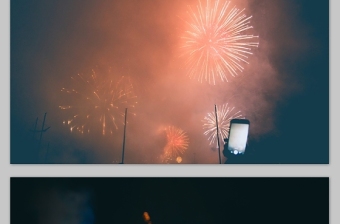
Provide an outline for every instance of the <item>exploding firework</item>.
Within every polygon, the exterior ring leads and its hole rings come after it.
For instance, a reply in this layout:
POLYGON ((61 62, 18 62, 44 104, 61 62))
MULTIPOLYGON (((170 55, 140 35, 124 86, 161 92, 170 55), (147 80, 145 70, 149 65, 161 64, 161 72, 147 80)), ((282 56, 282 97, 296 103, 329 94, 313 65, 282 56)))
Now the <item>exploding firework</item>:
POLYGON ((129 79, 129 78, 122 76, 115 80, 112 75, 110 70, 107 72, 98 73, 93 69, 91 74, 86 76, 79 74, 71 78, 73 81, 71 85, 76 87, 70 89, 62 88, 61 92, 68 94, 67 99, 69 104, 58 107, 63 110, 68 119, 63 121, 64 124, 69 126, 71 132, 77 131, 83 134, 93 132, 99 132, 104 135, 111 134, 118 129, 119 125, 124 125, 125 108, 134 109, 136 102, 136 97, 133 92, 133 87, 129 79))
POLYGON ((188 147, 189 142, 187 134, 182 130, 173 126, 170 126, 165 129, 166 134, 167 142, 166 146, 164 148, 163 161, 164 162, 168 162, 178 157, 183 154, 188 147))
POLYGON ((260 44, 256 41, 259 37, 247 33, 253 28, 250 24, 251 16, 247 17, 244 13, 245 9, 241 10, 234 7, 229 7, 230 3, 227 1, 221 4, 219 0, 213 1, 207 0, 205 7, 200 1, 195 12, 189 5, 189 12, 190 19, 186 22, 189 27, 182 38, 184 42, 181 48, 183 50, 181 56, 185 58, 185 65, 188 70, 188 74, 190 78, 196 78, 201 82, 206 81, 210 84, 216 84, 216 80, 224 81, 228 81, 228 75, 234 77, 244 70, 243 63, 248 64, 248 56, 252 54, 251 50, 260 44))
POLYGON ((181 163, 182 161, 182 157, 178 156, 176 159, 177 164, 178 163, 181 163))
MULTIPOLYGON (((220 107, 217 106, 217 117, 219 133, 220 139, 222 140, 228 137, 230 122, 231 119, 238 118, 243 118, 240 111, 236 111, 234 107, 228 107, 228 104, 225 104, 220 107)), ((216 116, 215 111, 207 114, 208 115, 204 117, 203 123, 204 121, 203 127, 205 130, 204 134, 208 136, 208 139, 211 145, 215 143, 217 144, 217 135, 216 116)))

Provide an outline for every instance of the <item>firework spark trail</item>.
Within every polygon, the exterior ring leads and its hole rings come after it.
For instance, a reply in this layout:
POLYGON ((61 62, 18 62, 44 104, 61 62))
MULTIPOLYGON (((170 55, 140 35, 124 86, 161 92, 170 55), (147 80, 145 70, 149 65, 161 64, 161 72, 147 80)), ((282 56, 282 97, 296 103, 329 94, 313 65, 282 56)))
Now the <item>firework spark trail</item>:
MULTIPOLYGON (((181 129, 177 128, 173 126, 170 126, 165 129, 167 139, 167 143, 165 147, 164 148, 164 153, 162 157, 162 161, 165 162, 175 159, 184 153, 188 147, 189 141, 187 134, 181 129)), ((179 163, 181 162, 176 161, 179 163)))
POLYGON ((228 81, 227 73, 232 77, 238 76, 238 72, 242 72, 244 68, 240 63, 247 63, 248 55, 252 55, 251 48, 258 47, 259 43, 252 40, 259 37, 245 33, 249 30, 253 28, 250 23, 251 16, 247 17, 244 13, 244 9, 240 10, 235 7, 228 9, 230 2, 226 2, 220 6, 220 1, 216 0, 214 5, 208 0, 205 8, 199 0, 196 13, 189 5, 189 14, 191 21, 185 21, 190 28, 182 38, 185 42, 182 47, 183 53, 179 56, 186 58, 185 63, 188 70, 188 74, 190 78, 197 78, 200 82, 207 81, 211 84, 215 84, 218 78, 222 81, 228 81))
MULTIPOLYGON (((230 122, 231 119, 238 118, 243 118, 240 111, 235 111, 235 107, 228 107, 228 103, 226 104, 225 104, 220 107, 217 106, 217 116, 220 138, 224 139, 228 137, 230 122)), ((209 144, 211 145, 215 143, 217 144, 217 136, 216 117, 215 112, 211 112, 206 115, 203 120, 204 124, 203 125, 203 129, 207 129, 204 131, 204 135, 207 135, 208 137, 209 144)))
POLYGON ((75 130, 83 134, 85 133, 89 133, 92 128, 99 131, 104 135, 108 134, 113 134, 113 131, 118 129, 119 125, 123 124, 124 110, 127 107, 134 108, 136 103, 136 97, 133 92, 133 87, 128 77, 121 76, 116 83, 109 74, 98 74, 96 71, 92 70, 92 74, 87 78, 80 74, 75 77, 71 77, 76 87, 71 89, 62 88, 61 91, 68 94, 67 100, 71 101, 69 105, 59 106, 59 108, 66 111, 67 116, 72 117, 62 123, 69 125, 71 132, 75 130))

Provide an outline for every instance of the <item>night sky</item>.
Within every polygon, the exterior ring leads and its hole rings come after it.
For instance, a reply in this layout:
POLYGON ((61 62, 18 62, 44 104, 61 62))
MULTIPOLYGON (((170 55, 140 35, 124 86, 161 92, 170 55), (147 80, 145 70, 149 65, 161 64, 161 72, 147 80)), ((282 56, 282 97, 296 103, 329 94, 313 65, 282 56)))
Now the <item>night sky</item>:
POLYGON ((109 223, 132 224, 143 224, 142 212, 149 212, 152 224, 167 224, 176 223, 180 224, 227 223, 329 223, 329 178, 11 178, 11 224, 24 223, 41 223, 94 224, 109 223))
POLYGON ((207 113, 214 111, 214 105, 229 104, 241 111, 251 124, 247 151, 243 163, 329 163, 329 1, 287 0, 243 0, 231 2, 239 8, 245 8, 246 15, 251 15, 252 34, 259 36, 259 47, 252 50, 253 54, 249 58, 249 63, 241 74, 228 82, 220 83, 214 86, 189 78, 181 68, 181 61, 177 55, 181 37, 186 28, 182 18, 186 17, 187 5, 196 6, 197 0, 114 0, 94 0, 48 1, 44 0, 24 1, 12 0, 10 7, 10 133, 11 163, 120 163, 123 138, 123 126, 119 125, 113 135, 102 135, 96 131, 83 135, 72 132, 62 123, 68 117, 58 108, 71 98, 61 92, 61 88, 74 87, 70 77, 80 74, 91 74, 91 70, 112 69, 114 75, 131 77, 138 103, 133 111, 137 116, 128 115, 128 123, 126 132, 125 163, 159 163, 166 139, 163 127, 173 125, 185 131, 189 139, 189 146, 182 156, 182 163, 218 163, 218 154, 203 133, 203 119, 207 113), (45 128, 51 127, 42 135, 41 147, 38 151, 39 132, 33 137, 34 124, 38 117, 37 130, 41 129, 43 117, 47 112, 45 128))

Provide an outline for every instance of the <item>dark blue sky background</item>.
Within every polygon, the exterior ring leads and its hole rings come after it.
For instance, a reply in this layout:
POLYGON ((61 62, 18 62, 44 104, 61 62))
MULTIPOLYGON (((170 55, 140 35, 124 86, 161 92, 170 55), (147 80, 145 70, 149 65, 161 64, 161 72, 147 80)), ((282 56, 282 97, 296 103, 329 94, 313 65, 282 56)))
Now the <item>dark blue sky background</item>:
POLYGON ((191 80, 179 70, 176 58, 176 49, 183 25, 178 16, 185 14, 186 4, 196 4, 195 0, 181 1, 103 1, 76 0, 64 2, 52 1, 18 1, 12 0, 10 15, 10 105, 11 163, 116 163, 121 160, 122 128, 111 138, 98 135, 76 136, 61 124, 65 118, 58 108, 66 98, 59 91, 70 81, 70 77, 78 73, 86 73, 97 66, 112 66, 117 73, 129 75, 133 78, 138 99, 137 116, 129 119, 126 143, 126 163, 157 163, 164 145, 164 135, 158 131, 163 125, 176 125, 188 133, 190 144, 183 156, 183 163, 218 163, 217 152, 212 149, 203 133, 201 121, 206 114, 213 111, 215 103, 220 104, 228 102, 241 110, 251 123, 250 136, 246 163, 328 163, 329 149, 329 1, 318 2, 303 0, 248 0, 238 1, 239 7, 246 7, 248 14, 253 16, 251 21, 256 35, 260 35, 260 43, 243 75, 229 82, 212 87, 191 80), (43 136, 41 149, 38 153, 31 131, 38 116, 39 129, 45 112, 47 112, 46 127, 51 127, 43 136))

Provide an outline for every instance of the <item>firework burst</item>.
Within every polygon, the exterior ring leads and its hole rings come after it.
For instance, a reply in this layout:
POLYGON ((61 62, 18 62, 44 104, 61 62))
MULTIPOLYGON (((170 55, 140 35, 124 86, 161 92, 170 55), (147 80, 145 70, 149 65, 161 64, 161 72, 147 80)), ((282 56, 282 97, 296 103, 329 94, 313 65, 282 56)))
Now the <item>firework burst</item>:
POLYGON ((101 133, 102 135, 113 134, 114 130, 117 130, 120 125, 124 125, 124 116, 125 108, 134 109, 136 102, 137 104, 136 97, 133 92, 133 87, 129 78, 123 76, 115 80, 112 77, 111 71, 98 73, 93 69, 91 74, 86 76, 79 74, 71 78, 75 87, 67 89, 62 87, 61 92, 68 94, 66 98, 68 105, 59 106, 59 108, 63 110, 68 119, 63 121, 64 124, 69 126, 71 132, 77 131, 83 134, 92 132, 92 131, 101 133))
POLYGON ((188 74, 190 78, 196 78, 201 82, 206 81, 210 84, 216 84, 216 81, 228 81, 228 76, 234 77, 244 70, 243 63, 248 64, 248 56, 252 54, 251 50, 260 44, 256 41, 259 37, 247 33, 253 28, 250 24, 251 16, 247 17, 244 13, 244 9, 240 10, 235 7, 229 7, 230 3, 229 1, 220 4, 219 0, 213 1, 207 0, 206 5, 202 5, 200 0, 196 11, 189 7, 189 12, 190 20, 185 22, 190 26, 182 38, 184 42, 181 48, 182 52, 181 57, 185 57, 185 65, 188 70, 188 74))
MULTIPOLYGON (((238 118, 243 118, 240 111, 236 111, 234 107, 228 107, 228 104, 225 104, 220 107, 217 106, 217 116, 218 126, 220 138, 222 140, 228 137, 230 122, 231 119, 238 118)), ((215 143, 217 144, 217 133, 216 118, 215 111, 209 113, 204 117, 203 122, 203 129, 205 129, 204 134, 208 136, 209 144, 211 145, 215 143)))
POLYGON ((181 129, 177 128, 173 126, 170 126, 165 129, 167 141, 166 145, 164 148, 163 161, 164 162, 166 162, 175 159, 184 153, 188 147, 189 141, 187 134, 181 129))

